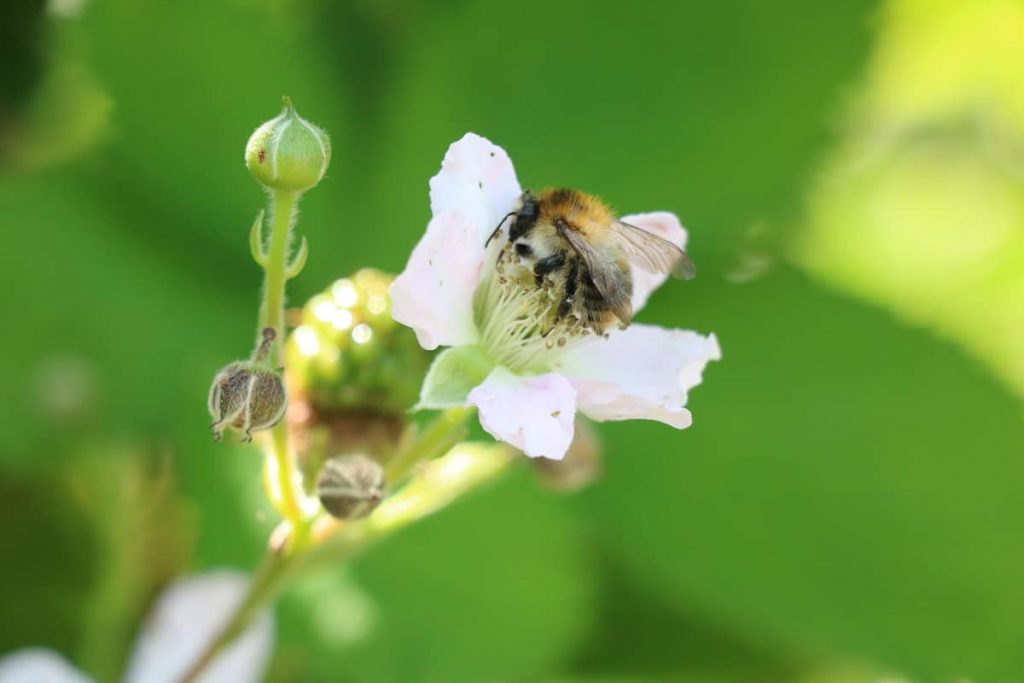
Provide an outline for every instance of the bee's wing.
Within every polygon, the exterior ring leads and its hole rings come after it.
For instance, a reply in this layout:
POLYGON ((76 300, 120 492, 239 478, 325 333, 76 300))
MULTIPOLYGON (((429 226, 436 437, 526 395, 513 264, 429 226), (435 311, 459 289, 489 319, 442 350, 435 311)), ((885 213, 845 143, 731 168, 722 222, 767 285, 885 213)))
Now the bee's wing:
POLYGON ((632 317, 631 289, 629 280, 615 261, 608 258, 594 248, 584 237, 574 230, 565 230, 560 232, 570 244, 586 265, 588 273, 596 288, 614 313, 623 324, 628 324, 632 317))
POLYGON ((689 256, 681 248, 661 237, 636 226, 620 221, 612 221, 612 234, 631 262, 650 273, 669 274, 680 279, 692 279, 696 274, 696 268, 689 256))

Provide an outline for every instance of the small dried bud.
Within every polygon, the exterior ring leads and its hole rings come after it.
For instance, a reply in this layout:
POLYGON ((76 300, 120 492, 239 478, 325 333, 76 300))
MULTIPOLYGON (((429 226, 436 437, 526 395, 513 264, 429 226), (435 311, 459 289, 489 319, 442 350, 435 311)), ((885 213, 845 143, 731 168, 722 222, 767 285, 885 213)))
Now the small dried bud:
POLYGON ((317 493, 324 508, 333 516, 340 519, 357 519, 368 516, 382 499, 385 491, 385 478, 383 468, 375 461, 362 454, 329 457, 320 473, 317 484, 317 493))
POLYGON ((250 441, 252 432, 273 427, 284 416, 287 406, 287 395, 282 376, 265 365, 264 361, 275 336, 273 329, 267 328, 263 333, 263 339, 252 360, 231 362, 214 377, 209 396, 209 409, 214 421, 210 426, 215 440, 220 440, 225 426, 242 431, 244 441, 250 441))
POLYGON ((531 458, 530 462, 542 483, 550 489, 566 493, 578 491, 588 486, 602 475, 602 448, 600 440, 590 422, 577 416, 575 423, 575 432, 573 440, 564 458, 560 460, 553 460, 545 458, 531 458))
POLYGON ((331 150, 329 138, 323 130, 300 117, 295 110, 289 98, 285 97, 282 113, 277 117, 261 125, 251 136, 245 150, 246 165, 254 177, 267 188, 288 191, 304 191, 313 187, 322 179, 330 162, 331 150))

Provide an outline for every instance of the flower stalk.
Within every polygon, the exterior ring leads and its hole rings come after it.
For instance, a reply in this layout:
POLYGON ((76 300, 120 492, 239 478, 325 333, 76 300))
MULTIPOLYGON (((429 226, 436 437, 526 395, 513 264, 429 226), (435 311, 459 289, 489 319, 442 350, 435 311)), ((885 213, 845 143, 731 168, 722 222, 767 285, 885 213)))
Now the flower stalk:
POLYGON ((386 480, 393 485, 403 480, 417 463, 433 460, 444 455, 465 438, 468 432, 467 419, 472 412, 472 408, 451 408, 441 413, 427 428, 422 434, 405 447, 401 448, 385 469, 386 480))
POLYGON ((286 271, 288 250, 297 216, 298 200, 298 193, 291 191, 273 191, 270 202, 271 230, 268 249, 266 253, 263 299, 261 304, 259 318, 259 330, 269 327, 278 333, 270 356, 272 364, 277 367, 281 367, 284 335, 284 316, 285 288, 289 275, 286 271))
MULTIPOLYGON (((264 249, 262 239, 252 239, 254 258, 264 269, 263 296, 259 311, 259 329, 272 329, 277 333, 268 357, 271 367, 280 368, 283 364, 283 340, 285 336, 285 293, 287 280, 297 275, 304 262, 306 249, 304 240, 297 256, 289 262, 288 253, 297 216, 299 192, 288 190, 270 190, 270 226, 269 247, 264 249)), ((304 517, 301 501, 303 494, 297 472, 297 466, 289 442, 287 424, 283 421, 272 428, 264 447, 266 457, 264 478, 268 496, 277 510, 293 527, 292 543, 306 536, 300 531, 305 528, 304 517)), ((257 221, 254 230, 262 228, 257 221)))

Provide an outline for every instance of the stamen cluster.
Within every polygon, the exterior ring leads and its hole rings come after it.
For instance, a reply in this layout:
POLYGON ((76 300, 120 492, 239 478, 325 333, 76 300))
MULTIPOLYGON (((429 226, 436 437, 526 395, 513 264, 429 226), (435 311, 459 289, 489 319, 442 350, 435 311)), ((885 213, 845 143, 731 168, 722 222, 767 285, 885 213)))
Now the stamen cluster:
POLYGON ((532 272, 506 244, 498 254, 491 275, 482 281, 476 294, 475 313, 481 337, 480 345, 496 363, 515 371, 545 371, 559 355, 595 331, 573 309, 559 318, 557 311, 560 301, 559 289, 552 280, 546 278, 538 284, 532 272))

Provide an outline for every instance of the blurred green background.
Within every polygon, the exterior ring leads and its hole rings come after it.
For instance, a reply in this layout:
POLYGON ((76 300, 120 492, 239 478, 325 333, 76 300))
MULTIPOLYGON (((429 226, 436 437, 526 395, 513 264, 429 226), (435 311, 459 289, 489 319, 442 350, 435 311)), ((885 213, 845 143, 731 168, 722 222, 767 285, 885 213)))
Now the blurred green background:
POLYGON ((278 605, 272 681, 800 681, 1024 681, 1024 3, 1008 0, 895 0, 660 2, 201 0, 11 0, 0 11, 0 285, 5 323, 0 334, 0 653, 32 644, 56 648, 101 680, 114 680, 149 601, 169 578, 205 567, 254 567, 276 519, 261 493, 259 456, 250 448, 211 442, 204 398, 214 370, 249 350, 260 279, 247 248, 248 228, 264 198, 242 164, 243 145, 255 125, 277 114, 282 93, 333 136, 330 175, 304 199, 300 230, 310 240, 310 261, 289 292, 295 305, 357 267, 400 270, 429 217, 427 185, 449 143, 472 130, 507 148, 524 186, 569 185, 600 193, 623 212, 672 209, 689 228, 699 279, 659 291, 640 320, 718 333, 725 354, 690 397, 695 425, 682 433, 654 423, 602 424, 607 473, 590 489, 568 498, 545 491, 524 469, 396 537, 353 564, 295 586, 278 605))

